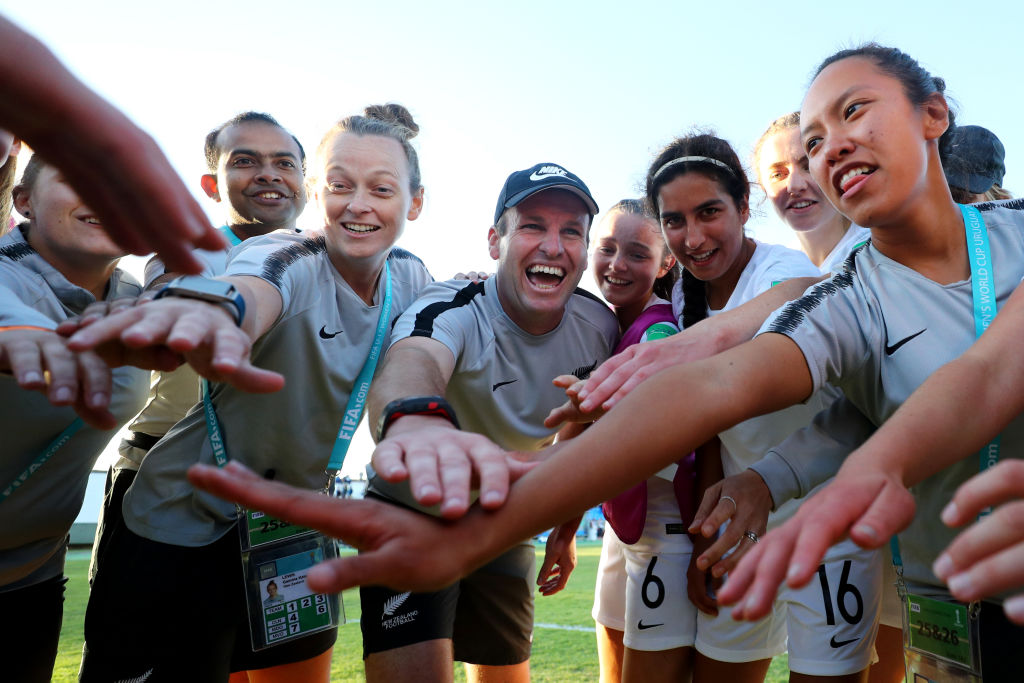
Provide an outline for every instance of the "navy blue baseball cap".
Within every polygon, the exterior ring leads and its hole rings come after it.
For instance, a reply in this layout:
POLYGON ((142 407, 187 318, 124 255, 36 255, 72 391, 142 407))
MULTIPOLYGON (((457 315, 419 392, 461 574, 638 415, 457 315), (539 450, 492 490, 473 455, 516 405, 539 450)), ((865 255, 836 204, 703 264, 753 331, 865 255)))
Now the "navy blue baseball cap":
POLYGON ((599 211, 598 207, 585 183, 577 176, 559 165, 551 163, 540 163, 530 168, 512 173, 505 182, 498 199, 494 219, 495 226, 506 209, 516 206, 528 197, 541 191, 551 189, 562 189, 577 195, 585 204, 591 216, 596 215, 599 211))
POLYGON ((953 132, 949 157, 945 169, 945 175, 950 186, 968 190, 971 194, 983 194, 995 184, 1001 185, 1005 174, 1005 148, 996 135, 987 129, 979 126, 968 125, 956 127, 953 132))

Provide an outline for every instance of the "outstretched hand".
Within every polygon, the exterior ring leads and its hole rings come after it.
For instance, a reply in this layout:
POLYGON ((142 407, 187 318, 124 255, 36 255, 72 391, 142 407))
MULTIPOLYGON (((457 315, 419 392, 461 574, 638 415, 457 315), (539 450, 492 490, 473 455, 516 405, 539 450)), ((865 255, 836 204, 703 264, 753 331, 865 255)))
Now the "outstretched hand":
POLYGON ((516 454, 505 451, 483 435, 454 429, 445 419, 430 416, 410 415, 397 420, 388 430, 388 437, 379 443, 372 456, 372 468, 385 481, 396 483, 408 480, 413 497, 423 506, 440 505, 441 517, 455 519, 465 514, 471 503, 471 490, 479 488, 479 505, 485 509, 496 509, 505 503, 510 484, 531 469, 536 463, 526 461, 516 454))
POLYGON ((590 423, 600 418, 606 412, 599 408, 593 411, 584 413, 580 408, 579 392, 585 384, 585 380, 580 380, 574 375, 560 375, 551 380, 554 385, 565 390, 567 399, 564 404, 553 409, 545 419, 543 424, 546 428, 553 429, 565 423, 590 423))
POLYGON ((361 554, 326 561, 310 569, 306 580, 312 589, 322 593, 337 592, 359 585, 383 585, 395 590, 434 591, 449 585, 487 559, 473 554, 479 539, 469 538, 464 526, 453 526, 441 520, 390 504, 366 500, 343 500, 261 478, 238 462, 232 460, 222 469, 204 465, 193 465, 188 472, 189 481, 196 487, 248 508, 258 510, 294 523, 317 529, 358 549, 361 554))
MULTIPOLYGON (((936 561, 934 567, 935 574, 947 583, 954 597, 965 602, 1024 588, 1024 499, 1024 460, 1006 460, 967 481, 957 490, 951 502, 942 513, 942 519, 947 525, 955 527, 969 523, 985 510, 998 505, 996 509, 979 520, 955 539, 936 561)), ((1004 608, 1009 619, 1019 624, 1024 624, 1024 592, 1004 601, 1004 608)))
POLYGON ((744 532, 751 531, 758 537, 764 536, 772 504, 772 498, 767 486, 758 474, 752 470, 745 471, 717 482, 708 488, 688 530, 690 534, 699 534, 708 539, 712 539, 726 521, 730 523, 717 539, 695 558, 696 567, 702 570, 710 570, 714 578, 720 578, 733 569, 743 557, 755 544, 744 532), (722 559, 731 548, 733 553, 722 559))
POLYGON ((255 367, 249 362, 252 341, 244 331, 237 327, 227 312, 218 306, 191 299, 166 298, 140 306, 124 309, 78 330, 68 339, 68 347, 75 351, 95 350, 110 366, 133 365, 147 369, 168 369, 154 364, 154 351, 168 350, 180 355, 202 376, 212 381, 229 383, 244 391, 262 393, 277 391, 283 386, 284 379, 280 374, 255 367))
POLYGON ((581 518, 577 517, 552 529, 548 536, 544 558, 536 580, 540 593, 545 596, 553 595, 564 589, 570 576, 577 565, 576 534, 581 518))
POLYGON ((892 535, 908 526, 913 519, 915 508, 913 497, 897 478, 880 472, 841 472, 832 482, 802 504, 792 518, 766 535, 741 559, 738 565, 729 575, 717 598, 722 604, 735 605, 732 614, 735 619, 756 620, 768 614, 779 587, 784 580, 793 588, 801 587, 811 580, 829 547, 848 536, 862 547, 872 549, 887 543, 892 535))

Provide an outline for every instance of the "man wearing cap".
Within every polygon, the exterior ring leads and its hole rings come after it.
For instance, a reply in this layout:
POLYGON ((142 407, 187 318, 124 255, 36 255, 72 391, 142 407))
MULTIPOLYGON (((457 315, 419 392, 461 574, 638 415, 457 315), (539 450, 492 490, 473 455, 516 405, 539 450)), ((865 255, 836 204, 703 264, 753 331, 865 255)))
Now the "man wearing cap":
POLYGON ((974 125, 956 126, 953 132, 948 159, 944 163, 945 174, 955 201, 962 203, 973 203, 996 200, 1010 199, 1011 195, 1001 187, 1005 171, 1005 149, 998 137, 988 129, 974 125))
MULTIPOLYGON (((618 334, 618 323, 606 305, 576 287, 586 267, 589 226, 598 209, 585 183, 559 165, 546 163, 509 175, 500 195, 488 239, 490 254, 498 263, 496 275, 483 282, 452 281, 432 284, 396 323, 391 346, 369 396, 370 425, 377 425, 376 439, 383 440, 375 453, 368 494, 448 518, 460 516, 469 507, 471 475, 479 482, 481 505, 493 507, 505 498, 506 450, 535 451, 554 441, 555 433, 542 425, 547 412, 564 401, 564 392, 550 383, 559 374, 586 375, 612 353, 618 334)), ((466 662, 469 680, 529 681, 529 649, 532 638, 534 551, 532 542, 526 541, 455 584, 435 593, 398 593, 382 587, 365 587, 360 590, 367 680, 451 680, 453 660, 466 662)), ((563 585, 573 561, 558 559, 559 568, 550 572, 558 586, 563 585)))

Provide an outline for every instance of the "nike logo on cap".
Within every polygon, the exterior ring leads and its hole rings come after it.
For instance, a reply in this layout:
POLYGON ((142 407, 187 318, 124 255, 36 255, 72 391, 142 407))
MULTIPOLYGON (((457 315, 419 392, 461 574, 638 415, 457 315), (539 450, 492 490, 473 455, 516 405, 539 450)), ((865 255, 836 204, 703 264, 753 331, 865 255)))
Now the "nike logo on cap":
POLYGON ((501 387, 518 381, 518 378, 512 380, 495 383, 492 388, 492 392, 496 391, 497 389, 501 387))
POLYGON ((543 180, 545 178, 555 176, 563 177, 567 175, 567 171, 559 166, 552 165, 550 166, 545 166, 534 172, 530 175, 530 180, 537 181, 543 180))
POLYGON ((326 326, 323 326, 319 332, 319 336, 323 339, 327 340, 332 339, 342 332, 343 330, 338 331, 333 333, 328 333, 326 330, 326 326))
POLYGON ((927 330, 927 328, 925 328, 903 339, 892 345, 885 345, 885 351, 886 355, 890 356, 906 343, 918 336, 927 330))
POLYGON ((830 646, 833 648, 839 648, 846 645, 854 642, 860 639, 859 637, 841 641, 837 641, 835 636, 833 635, 830 641, 830 646))
POLYGON ((642 618, 638 623, 638 630, 645 630, 653 628, 665 625, 663 623, 655 624, 644 624, 642 618))

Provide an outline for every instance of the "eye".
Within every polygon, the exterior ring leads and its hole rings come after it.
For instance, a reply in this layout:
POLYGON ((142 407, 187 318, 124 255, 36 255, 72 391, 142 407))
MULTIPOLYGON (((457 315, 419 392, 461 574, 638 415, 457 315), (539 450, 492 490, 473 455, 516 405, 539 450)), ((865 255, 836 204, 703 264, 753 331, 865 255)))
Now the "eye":
POLYGON ((819 145, 822 140, 822 137, 812 137, 805 140, 804 146, 808 156, 812 155, 819 145))
POLYGON ((279 164, 281 167, 289 169, 293 169, 297 166, 290 160, 285 159, 280 161, 279 164))
POLYGON ((630 258, 637 261, 645 261, 649 259, 649 255, 641 252, 635 252, 630 254, 630 258))
POLYGON ((604 255, 613 255, 615 252, 614 248, 605 246, 600 246, 602 247, 598 247, 596 251, 604 255))
POLYGON ((329 193, 336 194, 344 192, 348 189, 346 184, 338 181, 328 181, 326 184, 326 188, 329 193))
POLYGON ((394 189, 388 186, 376 186, 373 191, 377 194, 383 196, 389 196, 394 194, 394 189))
POLYGON ((563 235, 570 237, 577 238, 582 236, 582 232, 576 228, 566 228, 561 231, 563 235))
POLYGON ((847 106, 844 110, 843 115, 844 115, 844 119, 848 119, 854 115, 865 103, 861 102, 857 102, 847 106))
POLYGON ((714 219, 721 210, 716 207, 706 207, 700 211, 700 216, 706 220, 714 219))
POLYGON ((233 159, 231 163, 232 167, 247 167, 252 165, 255 163, 253 159, 246 157, 238 157, 233 159))
POLYGON ((781 180, 785 178, 787 174, 784 169, 780 169, 772 172, 769 176, 770 181, 777 181, 781 180))

